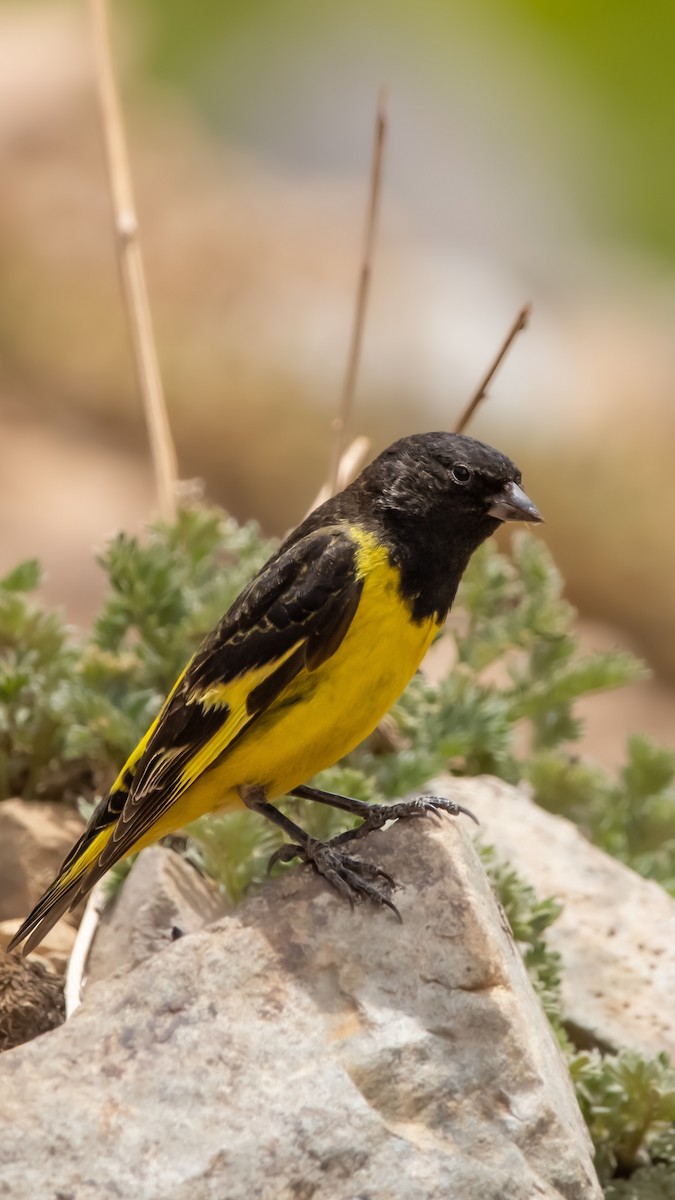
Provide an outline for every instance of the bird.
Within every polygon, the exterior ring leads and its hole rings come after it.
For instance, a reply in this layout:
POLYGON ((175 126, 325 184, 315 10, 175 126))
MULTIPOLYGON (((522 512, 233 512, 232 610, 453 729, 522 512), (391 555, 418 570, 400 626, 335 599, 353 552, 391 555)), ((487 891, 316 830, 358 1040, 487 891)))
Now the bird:
POLYGON ((54 879, 11 941, 29 953, 63 914, 78 904, 112 865, 212 810, 246 807, 279 826, 290 839, 272 858, 307 862, 348 900, 369 900, 399 913, 391 898, 396 883, 383 869, 347 854, 343 846, 389 821, 430 814, 468 812, 449 798, 421 796, 391 804, 374 804, 326 792, 306 782, 363 742, 398 698, 444 623, 471 555, 505 521, 541 522, 542 516, 521 487, 521 472, 507 456, 472 437, 443 431, 409 435, 394 442, 369 464, 353 482, 312 512, 288 535, 230 607, 182 671, 154 720, 129 757, 54 879), (325 843, 313 838, 272 802, 285 795, 327 804, 360 818, 362 823, 325 843))

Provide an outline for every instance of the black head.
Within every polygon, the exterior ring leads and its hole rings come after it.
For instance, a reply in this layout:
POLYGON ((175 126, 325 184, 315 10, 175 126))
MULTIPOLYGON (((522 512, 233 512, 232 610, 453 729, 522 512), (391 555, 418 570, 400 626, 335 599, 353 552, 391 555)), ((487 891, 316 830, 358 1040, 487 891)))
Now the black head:
POLYGON ((504 520, 542 521, 540 514, 520 487, 521 473, 512 461, 495 449, 470 437, 453 433, 437 432, 410 436, 395 442, 365 469, 356 485, 371 496, 373 509, 389 521, 459 527, 482 541, 504 520))
POLYGON ((415 616, 447 612, 472 552, 506 520, 538 522, 543 519, 520 486, 521 473, 512 461, 495 449, 472 438, 453 433, 437 432, 414 435, 395 442, 367 467, 342 496, 351 509, 354 504, 376 524, 388 542, 393 559, 400 565, 404 591, 412 598, 415 616))

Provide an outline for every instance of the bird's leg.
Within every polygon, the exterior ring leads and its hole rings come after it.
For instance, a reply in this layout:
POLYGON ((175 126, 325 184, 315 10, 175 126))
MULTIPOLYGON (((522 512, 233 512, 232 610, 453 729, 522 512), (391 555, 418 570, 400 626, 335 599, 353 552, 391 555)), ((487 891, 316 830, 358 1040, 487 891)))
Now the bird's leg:
POLYGON ((348 856, 335 847, 333 843, 323 843, 311 837, 289 818, 268 801, 263 786, 240 787, 240 795, 245 805, 253 811, 267 818, 294 839, 294 843, 282 845, 270 858, 268 869, 277 862, 287 862, 297 857, 310 864, 335 887, 337 891, 353 905, 356 899, 367 899, 377 904, 390 908, 400 920, 400 914, 388 895, 396 886, 395 881, 382 869, 348 856))
POLYGON ((341 796, 306 785, 302 785, 294 790, 291 794, 299 798, 313 800, 339 809, 363 818, 363 823, 355 829, 348 830, 332 839, 329 845, 338 846, 350 841, 360 839, 372 831, 380 828, 389 821, 417 817, 435 816, 440 819, 440 814, 444 812, 453 817, 464 814, 478 824, 477 818, 470 810, 447 798, 428 795, 421 795, 408 800, 385 804, 376 804, 341 796))

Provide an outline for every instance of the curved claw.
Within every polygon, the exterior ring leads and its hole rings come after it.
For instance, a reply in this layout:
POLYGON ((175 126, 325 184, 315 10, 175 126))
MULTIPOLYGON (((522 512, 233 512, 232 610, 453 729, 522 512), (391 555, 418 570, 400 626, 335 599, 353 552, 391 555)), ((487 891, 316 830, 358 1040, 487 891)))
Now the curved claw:
POLYGON ((419 800, 428 800, 432 810, 437 815, 447 811, 448 817, 455 817, 464 816, 469 818, 475 824, 480 824, 477 816, 469 809, 465 809, 464 804, 459 804, 454 800, 449 800, 443 796, 419 796, 419 800))
POLYGON ((380 867, 348 856, 329 843, 323 843, 310 839, 306 846, 290 843, 283 844, 271 855, 267 867, 268 873, 277 862, 288 862, 298 857, 311 866, 331 884, 353 906, 357 900, 367 900, 390 909, 402 924, 402 920, 399 910, 383 888, 376 885, 381 881, 385 889, 393 891, 397 886, 396 881, 380 867))
MULTIPOLYGON (((396 890, 398 885, 394 878, 383 869, 379 867, 374 868, 374 869, 377 876, 385 881, 392 890, 396 890)), ((370 864, 360 864, 366 866, 370 864)))
POLYGON ((382 879, 392 890, 396 890, 398 886, 394 878, 390 875, 382 868, 364 861, 351 858, 345 855, 341 855, 340 857, 343 864, 349 868, 352 872, 366 880, 375 882, 378 879, 382 879))
POLYGON ((266 872, 269 875, 275 864, 279 862, 285 863, 290 862, 296 857, 305 858, 305 853, 303 849, 300 845, 289 843, 284 843, 276 849, 270 857, 267 864, 266 872))
POLYGON ((402 917, 397 907, 385 892, 376 887, 376 881, 381 878, 388 888, 394 889, 398 886, 393 878, 381 868, 365 862, 341 854, 335 857, 335 851, 330 851, 330 858, 327 854, 325 863, 313 861, 316 870, 327 878, 344 895, 349 899, 353 908, 356 899, 368 900, 379 905, 388 907, 402 925, 402 917))
POLYGON ((480 826, 480 822, 476 815, 469 809, 465 807, 458 804, 457 806, 458 812, 472 820, 477 826, 480 826))
POLYGON ((398 908, 394 903, 394 902, 385 896, 381 896, 379 900, 380 904, 389 908, 395 916, 399 923, 399 924, 403 925, 403 919, 398 908))

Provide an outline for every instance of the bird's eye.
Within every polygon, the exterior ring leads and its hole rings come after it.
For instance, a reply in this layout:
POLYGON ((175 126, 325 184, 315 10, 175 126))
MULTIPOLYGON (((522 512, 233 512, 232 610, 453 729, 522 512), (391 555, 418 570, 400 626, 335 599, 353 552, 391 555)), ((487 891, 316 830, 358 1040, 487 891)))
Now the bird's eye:
POLYGON ((465 465, 457 464, 452 469, 452 476, 456 482, 463 484, 468 483, 471 477, 471 472, 465 465))

